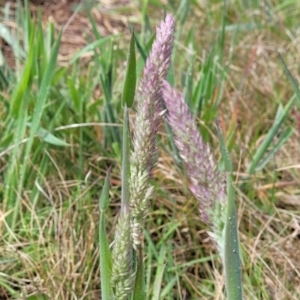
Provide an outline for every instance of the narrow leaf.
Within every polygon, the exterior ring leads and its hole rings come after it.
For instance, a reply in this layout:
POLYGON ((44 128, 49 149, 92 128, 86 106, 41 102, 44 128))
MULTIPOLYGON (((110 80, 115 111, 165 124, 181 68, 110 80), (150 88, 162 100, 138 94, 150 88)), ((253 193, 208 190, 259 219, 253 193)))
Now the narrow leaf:
POLYGON ((282 146, 291 136, 293 133, 293 132, 292 128, 288 127, 280 137, 278 141, 270 151, 266 157, 260 161, 260 162, 256 167, 255 171, 259 171, 263 169, 265 166, 277 152, 282 146))
POLYGON ((253 174, 255 173, 256 169, 257 166, 275 137, 278 133, 280 129, 282 124, 286 118, 296 99, 296 98, 294 95, 282 110, 281 104, 278 108, 277 112, 276 117, 272 126, 268 132, 265 138, 254 154, 252 161, 248 169, 248 173, 253 174))
POLYGON ((141 56, 144 62, 146 62, 147 57, 147 53, 146 52, 143 48, 138 39, 135 36, 135 41, 137 48, 137 49, 141 56))
POLYGON ((122 154, 122 189, 121 200, 122 204, 121 209, 125 208, 123 207, 127 205, 128 205, 129 199, 129 188, 130 166, 129 162, 130 150, 130 144, 129 125, 129 121, 128 110, 125 102, 124 113, 123 135, 122 154))
POLYGON ((21 48, 19 43, 16 38, 12 35, 7 27, 2 24, 4 23, 0 23, 0 37, 11 47, 14 54, 15 57, 16 55, 19 59, 20 57, 22 58, 26 57, 24 50, 21 48))
POLYGON ((111 274, 111 252, 110 252, 108 240, 105 227, 105 210, 107 209, 109 202, 110 175, 110 168, 108 171, 102 191, 99 203, 100 212, 99 233, 99 238, 100 260, 100 265, 101 285, 101 289, 102 299, 112 299, 113 293, 112 295, 112 290, 110 282, 111 274))
POLYGON ((228 197, 227 208, 227 213, 225 227, 225 238, 224 257, 227 297, 228 300, 242 300, 242 281, 240 261, 239 248, 239 243, 237 225, 237 219, 235 203, 234 194, 234 189, 232 183, 231 175, 228 173, 227 180, 227 193, 228 197))
POLYGON ((221 151, 222 155, 222 159, 225 165, 225 169, 227 174, 227 208, 225 225, 224 232, 225 235, 224 240, 224 265, 226 281, 227 299, 230 300, 242 300, 242 282, 240 261, 239 248, 239 242, 237 224, 237 219, 235 203, 235 197, 234 188, 232 182, 231 171, 232 173, 232 163, 224 139, 220 130, 218 130, 221 151))
POLYGON ((224 138, 220 129, 218 129, 218 135, 220 143, 220 148, 222 156, 222 159, 225 165, 225 171, 231 173, 232 171, 232 163, 229 155, 228 150, 226 146, 224 138))
POLYGON ((163 244, 162 246, 159 255, 158 261, 157 263, 156 274, 153 286, 153 295, 152 300, 158 300, 160 299, 160 295, 162 284, 162 280, 164 272, 165 266, 164 261, 166 252, 166 248, 163 244))
POLYGON ((142 249, 137 250, 139 251, 137 263, 137 270, 135 284, 133 294, 133 300, 142 300, 146 299, 145 290, 145 281, 144 270, 143 253, 142 249))
POLYGON ((128 52, 128 54, 126 72, 123 90, 122 97, 122 104, 124 107, 126 102, 127 108, 131 108, 132 105, 134 100, 136 84, 136 67, 135 46, 135 41, 134 32, 132 32, 132 34, 130 42, 130 46, 128 52))
POLYGON ((62 140, 54 136, 52 133, 45 129, 40 127, 38 130, 38 136, 44 141, 50 144, 57 146, 70 146, 69 144, 62 140))
POLYGON ((283 58, 280 53, 278 53, 279 57, 280 60, 284 68, 284 72, 285 71, 288 78, 291 83, 293 89, 295 94, 296 94, 299 101, 300 101, 300 94, 299 85, 298 83, 292 74, 289 70, 283 58))
POLYGON ((30 43, 29 41, 30 46, 27 58, 22 74, 18 83, 16 87, 13 92, 11 99, 11 116, 17 119, 20 106, 22 105, 21 103, 23 100, 24 95, 26 91, 30 85, 29 83, 32 72, 33 60, 34 60, 35 50, 36 48, 34 44, 35 40, 35 33, 33 29, 32 35, 30 37, 30 43))
POLYGON ((110 35, 109 37, 103 38, 99 40, 97 40, 89 44, 82 49, 77 53, 74 56, 71 60, 70 59, 69 65, 71 65, 82 56, 89 52, 94 50, 97 47, 101 46, 112 39, 112 38, 110 35))

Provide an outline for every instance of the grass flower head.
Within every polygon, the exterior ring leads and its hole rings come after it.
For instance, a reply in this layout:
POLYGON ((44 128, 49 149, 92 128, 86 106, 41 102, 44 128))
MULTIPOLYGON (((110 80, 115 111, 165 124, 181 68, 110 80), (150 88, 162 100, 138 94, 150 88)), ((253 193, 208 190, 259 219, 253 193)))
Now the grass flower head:
POLYGON ((203 221, 210 226, 212 226, 214 231, 213 235, 216 240, 219 247, 221 247, 222 229, 225 221, 226 189, 225 178, 224 174, 219 172, 217 164, 212 155, 209 145, 204 142, 199 132, 197 125, 188 108, 184 100, 183 95, 177 92, 164 80, 163 87, 163 96, 168 112, 167 118, 175 137, 175 143, 179 151, 179 153, 186 166, 188 176, 191 182, 189 188, 199 203, 200 214, 203 221))
POLYGON ((143 239, 142 232, 142 222, 147 211, 147 205, 148 201, 151 197, 153 189, 149 184, 150 178, 157 159, 156 135, 162 119, 162 95, 161 93, 162 81, 167 74, 170 65, 174 34, 175 21, 172 15, 168 14, 165 20, 157 27, 156 38, 153 44, 151 52, 147 59, 142 78, 139 85, 136 96, 137 108, 137 114, 134 129, 133 150, 131 154, 131 161, 130 200, 132 220, 132 235, 135 246, 140 245, 143 239))

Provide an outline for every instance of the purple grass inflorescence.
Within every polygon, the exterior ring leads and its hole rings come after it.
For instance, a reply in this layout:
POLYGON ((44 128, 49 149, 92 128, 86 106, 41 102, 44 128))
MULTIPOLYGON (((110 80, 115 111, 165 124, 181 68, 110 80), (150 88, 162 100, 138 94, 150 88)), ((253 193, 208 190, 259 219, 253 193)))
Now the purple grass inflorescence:
POLYGON ((164 80, 162 90, 163 96, 168 112, 167 118, 173 132, 175 139, 175 143, 179 151, 180 156, 186 165, 188 176, 190 180, 190 189, 199 203, 200 214, 203 221, 214 229, 214 233, 212 234, 217 241, 218 246, 220 246, 220 239, 222 235, 220 231, 225 217, 226 193, 226 185, 225 174, 218 171, 218 166, 212 155, 209 145, 204 142, 194 119, 190 113, 187 105, 184 100, 183 95, 175 90, 164 80))
POLYGON ((143 240, 142 229, 142 223, 146 213, 148 202, 152 195, 153 189, 149 184, 152 173, 157 160, 156 134, 162 119, 163 110, 161 89, 162 87, 162 80, 166 77, 170 65, 174 36, 175 19, 169 13, 157 28, 156 33, 156 38, 152 46, 151 53, 147 59, 142 78, 136 93, 137 113, 134 128, 133 148, 130 159, 131 167, 130 190, 130 202, 132 221, 132 235, 134 247, 141 245, 143 240))
POLYGON ((147 212, 147 204, 152 195, 153 189, 149 183, 157 158, 156 135, 162 119, 163 110, 161 89, 162 87, 162 81, 166 76, 170 65, 172 49, 173 45, 175 20, 169 13, 157 29, 157 35, 152 47, 152 51, 147 59, 142 78, 136 93, 135 98, 137 105, 137 113, 135 123, 133 130, 134 134, 130 159, 129 202, 129 207, 126 206, 122 207, 115 233, 114 247, 112 253, 112 270, 111 283, 114 290, 115 299, 127 299, 133 288, 135 273, 132 267, 132 244, 136 250, 143 241, 142 228, 143 224, 143 220, 147 212))

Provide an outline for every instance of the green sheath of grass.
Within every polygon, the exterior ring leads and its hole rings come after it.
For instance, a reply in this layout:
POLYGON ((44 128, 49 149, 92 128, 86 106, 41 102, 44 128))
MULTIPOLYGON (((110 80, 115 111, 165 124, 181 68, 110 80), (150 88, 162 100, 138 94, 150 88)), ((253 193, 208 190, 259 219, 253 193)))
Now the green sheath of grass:
POLYGON ((227 173, 227 209, 225 226, 224 231, 225 236, 224 243, 224 263, 226 282, 227 300, 242 300, 242 284, 241 271, 239 249, 239 242, 237 226, 237 219, 235 203, 234 190, 232 183, 231 172, 232 174, 232 163, 223 137, 220 131, 219 133, 220 146, 225 169, 227 173))
POLYGON ((224 255, 226 283, 227 297, 228 300, 242 300, 242 284, 241 271, 239 249, 239 243, 237 225, 237 219, 235 203, 234 196, 234 189, 232 183, 231 174, 227 174, 227 191, 228 195, 227 210, 227 214, 225 228, 225 240, 224 255))

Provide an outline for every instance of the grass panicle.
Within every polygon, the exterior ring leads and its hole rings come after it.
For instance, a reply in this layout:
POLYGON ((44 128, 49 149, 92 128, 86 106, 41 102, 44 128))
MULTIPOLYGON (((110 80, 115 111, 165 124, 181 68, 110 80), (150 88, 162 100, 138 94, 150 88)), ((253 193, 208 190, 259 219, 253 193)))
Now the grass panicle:
POLYGON ((175 20, 169 13, 165 20, 157 27, 156 38, 152 46, 152 49, 146 63, 136 96, 137 108, 137 113, 134 128, 133 148, 130 159, 131 167, 130 190, 130 202, 132 218, 132 234, 135 247, 141 245, 143 240, 142 229, 142 222, 147 211, 148 202, 152 195, 153 189, 149 184, 152 171, 157 159, 156 135, 162 119, 162 96, 161 92, 162 80, 166 75, 170 65, 174 33, 175 20))
MULTIPOLYGON (((179 151, 179 153, 187 168, 187 174, 190 180, 189 188, 199 202, 199 207, 202 220, 210 226, 215 226, 213 214, 215 210, 215 206, 221 204, 224 209, 226 202, 226 187, 224 175, 218 171, 218 167, 211 150, 208 144, 204 142, 194 119, 190 113, 188 107, 185 102, 182 94, 176 91, 164 80, 163 89, 163 97, 168 111, 167 118, 175 137, 175 143, 179 151)), ((225 220, 225 216, 217 216, 222 219, 225 220)))
MULTIPOLYGON (((175 137, 175 143, 179 151, 180 156, 185 164, 190 182, 189 188, 199 202, 199 208, 202 219, 213 230, 210 234, 216 243, 225 269, 226 284, 228 300, 242 300, 241 288, 240 265, 238 237, 236 223, 236 212, 234 202, 234 197, 232 184, 230 179, 228 183, 230 193, 230 200, 227 195, 226 184, 226 174, 219 171, 218 166, 213 157, 212 152, 208 144, 204 142, 201 136, 195 120, 190 113, 182 94, 177 92, 164 80, 163 87, 163 97, 168 110, 167 119, 175 137)), ((227 163, 229 159, 225 157, 227 163)), ((227 151, 222 151, 227 154, 227 151)))
POLYGON ((112 255, 112 269, 111 284, 114 290, 114 295, 116 299, 124 300, 128 298, 132 293, 135 276, 135 274, 132 268, 132 259, 131 250, 132 246, 129 209, 123 209, 118 219, 118 222, 115 231, 115 235, 113 248, 112 255))

